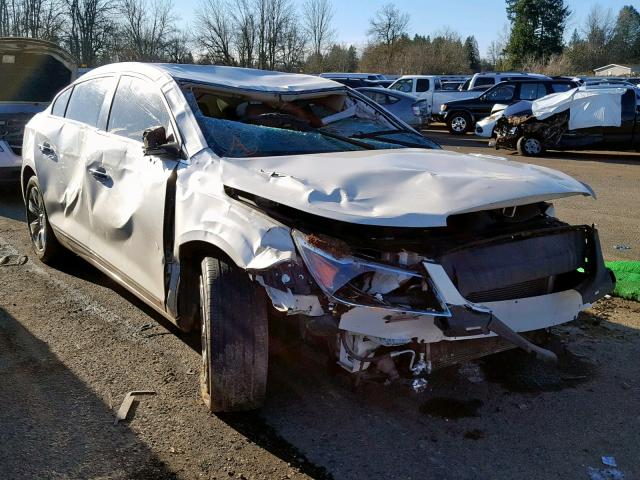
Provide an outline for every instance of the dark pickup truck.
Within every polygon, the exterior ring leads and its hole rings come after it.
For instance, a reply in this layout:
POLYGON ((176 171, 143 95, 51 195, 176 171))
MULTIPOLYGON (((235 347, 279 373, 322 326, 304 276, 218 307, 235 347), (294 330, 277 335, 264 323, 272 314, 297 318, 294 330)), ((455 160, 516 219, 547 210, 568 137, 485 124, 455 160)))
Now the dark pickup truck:
POLYGON ((523 156, 537 156, 543 154, 545 150, 579 150, 583 149, 596 150, 601 149, 622 151, 640 150, 640 90, 632 88, 600 88, 580 87, 560 100, 554 99, 554 104, 541 107, 534 102, 519 102, 508 107, 496 125, 496 148, 516 150, 523 156))
POLYGON ((563 79, 553 79, 549 80, 539 79, 513 79, 515 80, 504 81, 492 87, 481 95, 475 98, 452 101, 442 104, 440 115, 447 124, 450 134, 464 134, 473 129, 475 122, 489 115, 496 104, 503 104, 507 105, 522 100, 535 100, 549 94, 567 91, 578 86, 575 81, 563 79))

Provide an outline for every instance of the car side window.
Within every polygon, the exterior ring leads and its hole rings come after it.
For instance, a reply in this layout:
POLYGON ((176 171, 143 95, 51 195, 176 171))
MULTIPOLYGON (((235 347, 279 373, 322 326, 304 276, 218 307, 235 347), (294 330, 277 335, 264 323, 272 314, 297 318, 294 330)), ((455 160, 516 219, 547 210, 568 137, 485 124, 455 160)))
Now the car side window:
POLYGON ((477 77, 474 83, 474 87, 490 85, 494 85, 494 78, 492 77, 477 77))
POLYGON ((52 107, 51 114, 55 116, 63 117, 65 116, 65 112, 67 108, 68 102, 73 88, 69 88, 61 93, 57 98, 54 103, 52 107))
POLYGON ((170 116, 162 100, 159 92, 153 90, 150 84, 141 79, 128 76, 122 76, 115 93, 108 122, 108 132, 142 142, 144 130, 151 127, 162 126, 166 129, 167 139, 172 135, 170 116))
POLYGON ((429 90, 430 84, 429 79, 418 79, 417 82, 416 88, 416 92, 425 92, 429 90))
POLYGON ((385 97, 385 104, 390 105, 394 104, 400 100, 401 99, 392 95, 384 95, 385 97))
POLYGON ((513 98, 515 90, 515 86, 511 85, 502 85, 498 86, 491 91, 486 94, 486 99, 490 101, 511 101, 513 98))
POLYGON ((366 91, 360 91, 362 94, 372 100, 376 101, 377 96, 377 92, 372 92, 368 91, 364 90, 366 91))
POLYGON ((76 84, 73 89, 66 111, 65 118, 78 121, 94 127, 97 127, 105 96, 110 89, 114 80, 112 77, 103 77, 89 80, 76 84))
POLYGON ((571 84, 567 83, 553 83, 551 86, 552 91, 555 93, 565 92, 573 88, 571 84))
POLYGON ((413 84, 413 79, 401 79, 403 80, 399 80, 389 88, 396 90, 407 93, 411 93, 412 92, 413 84))
POLYGON ((542 96, 546 95, 546 91, 543 84, 539 83, 522 83, 520 86, 520 94, 519 96, 520 100, 534 100, 540 97, 540 91, 542 96))

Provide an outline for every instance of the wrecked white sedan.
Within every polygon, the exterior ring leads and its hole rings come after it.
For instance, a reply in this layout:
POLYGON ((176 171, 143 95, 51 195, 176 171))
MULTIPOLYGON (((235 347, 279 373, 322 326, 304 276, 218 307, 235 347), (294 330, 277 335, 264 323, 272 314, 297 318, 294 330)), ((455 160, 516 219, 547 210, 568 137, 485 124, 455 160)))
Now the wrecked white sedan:
POLYGON ((326 78, 236 68, 124 63, 94 69, 58 95, 50 107, 30 120, 24 137, 22 180, 29 230, 35 251, 44 262, 52 262, 62 244, 94 264, 184 330, 202 329, 202 396, 212 412, 259 407, 264 398, 267 375, 269 311, 274 309, 299 318, 305 334, 325 337, 338 364, 350 372, 381 371, 390 378, 420 378, 432 369, 517 346, 551 361, 555 355, 529 341, 528 333, 572 320, 583 308, 612 290, 613 278, 604 265, 596 230, 590 226, 570 226, 555 217, 551 200, 572 195, 594 195, 589 187, 560 172, 498 158, 466 155, 445 151, 358 93, 326 78))

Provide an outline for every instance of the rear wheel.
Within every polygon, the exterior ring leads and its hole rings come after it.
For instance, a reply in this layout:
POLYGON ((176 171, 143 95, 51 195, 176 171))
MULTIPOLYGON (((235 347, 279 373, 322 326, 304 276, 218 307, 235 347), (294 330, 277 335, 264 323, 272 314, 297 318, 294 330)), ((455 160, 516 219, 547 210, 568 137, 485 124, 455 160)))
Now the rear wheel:
POLYGON ((448 126, 449 132, 453 134, 460 135, 464 134, 470 130, 472 126, 472 122, 471 118, 469 114, 464 112, 460 112, 452 114, 447 122, 448 126))
POLYGON ((542 143, 539 139, 532 137, 528 137, 524 136, 518 139, 517 146, 517 150, 520 155, 525 156, 533 157, 540 156, 544 151, 544 147, 542 143))
POLYGON ((258 408, 263 404, 266 390, 268 359, 268 319, 267 306, 264 295, 243 270, 235 266, 230 260, 207 257, 201 263, 200 289, 202 356, 202 367, 200 379, 202 397, 210 412, 242 411, 258 408))
POLYGON ((26 218, 33 250, 41 261, 46 264, 50 264, 61 254, 62 248, 58 242, 49 223, 40 186, 36 177, 32 176, 29 180, 25 192, 25 202, 26 218))

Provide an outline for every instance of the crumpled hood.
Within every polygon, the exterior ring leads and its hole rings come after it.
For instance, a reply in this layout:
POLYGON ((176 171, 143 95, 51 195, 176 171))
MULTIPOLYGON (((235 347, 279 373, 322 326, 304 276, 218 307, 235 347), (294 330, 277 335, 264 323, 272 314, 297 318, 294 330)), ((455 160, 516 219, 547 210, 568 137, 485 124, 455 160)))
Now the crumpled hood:
POLYGON ((462 154, 443 150, 395 149, 306 155, 253 158, 223 158, 221 162, 222 181, 226 185, 315 215, 358 224, 403 227, 427 227, 446 226, 448 215, 520 205, 574 195, 594 195, 589 187, 563 173, 550 169, 491 156, 462 154))

